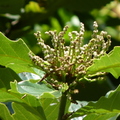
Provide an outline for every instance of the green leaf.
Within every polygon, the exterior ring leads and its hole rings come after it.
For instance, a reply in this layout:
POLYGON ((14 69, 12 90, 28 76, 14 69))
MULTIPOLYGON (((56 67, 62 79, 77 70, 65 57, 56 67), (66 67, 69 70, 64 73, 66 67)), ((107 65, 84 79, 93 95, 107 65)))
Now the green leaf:
POLYGON ((2 89, 6 90, 10 89, 10 81, 15 81, 13 80, 21 81, 21 80, 17 74, 12 70, 9 68, 0 68, 0 89, 2 89))
MULTIPOLYGON (((42 107, 41 104, 40 100, 38 99, 34 96, 27 94, 25 97, 23 94, 17 93, 12 92, 14 91, 8 92, 0 90, 0 102, 14 102, 15 105, 13 106, 13 110, 15 114, 13 114, 13 116, 15 115, 15 120, 21 120, 20 117, 22 115, 17 115, 21 113, 21 112, 25 114, 26 112, 27 114, 22 117, 24 118, 26 116, 27 119, 29 117, 26 115, 31 114, 31 118, 34 118, 42 120, 46 120, 46 118, 42 107)), ((1 106, 0 108, 0 112, 2 110, 1 106)), ((29 119, 31 120, 33 119, 29 119)))
POLYGON ((22 95, 18 97, 17 95, 14 95, 6 91, 0 90, 0 102, 10 102, 14 101, 18 102, 22 102, 22 98, 21 100, 22 95))
POLYGON ((86 118, 85 116, 84 120, 90 120, 88 119, 95 120, 106 120, 113 117, 115 118, 118 117, 119 113, 120 115, 120 103, 119 105, 120 97, 120 84, 117 89, 111 92, 108 96, 109 97, 101 97, 96 103, 92 102, 91 102, 86 106, 79 109, 72 117, 76 117, 86 115, 86 118))
MULTIPOLYGON (((44 95, 42 95, 40 100, 41 102, 41 104, 44 110, 47 120, 57 120, 58 116, 60 101, 60 99, 54 98, 43 98, 44 95)), ((69 106, 70 105, 70 101, 68 100, 66 104, 66 109, 65 111, 67 114, 69 106)))
POLYGON ((25 10, 27 12, 41 12, 41 9, 38 3, 33 1, 30 1, 28 5, 26 5, 25 10))
POLYGON ((38 82, 41 78, 37 75, 32 73, 24 72, 23 73, 19 73, 20 78, 23 80, 30 80, 34 82, 38 82))
POLYGON ((0 34, 0 43, 1 41, 0 46, 0 65, 2 65, 10 68, 14 70, 14 71, 18 73, 23 72, 30 72, 34 73, 34 71, 32 67, 33 65, 31 60, 30 59, 28 54, 30 51, 26 44, 25 44, 23 40, 20 39, 16 41, 12 41, 7 38, 1 33, 0 34))
POLYGON ((99 59, 95 60, 93 65, 88 68, 87 73, 88 74, 94 74, 98 72, 109 72, 116 78, 118 78, 120 75, 120 47, 118 46, 114 47, 114 48, 110 53, 103 56, 99 59))
MULTIPOLYGON (((55 98, 59 96, 60 96, 59 93, 60 92, 56 92, 54 93, 55 90, 49 88, 44 84, 38 84, 34 83, 34 84, 29 81, 22 81, 24 82, 20 83, 20 86, 19 85, 19 82, 17 85, 17 82, 11 82, 11 92, 16 93, 18 93, 18 91, 23 93, 26 94, 24 98, 24 94, 22 98, 24 99, 21 99, 25 101, 25 103, 26 103, 33 107, 38 108, 37 106, 41 106, 43 110, 47 120, 57 120, 59 108, 59 98, 55 98), (32 95, 36 96, 37 97, 36 99, 34 98, 33 100, 32 95), (21 88, 20 89, 18 88, 20 87, 21 88), (16 87, 18 86, 19 86, 19 87, 16 87), (56 93, 56 95, 54 94, 56 93), (31 99, 30 97, 31 95, 31 99), (40 103, 37 103, 38 102, 40 103)), ((69 104, 69 102, 66 103, 69 104)))
MULTIPOLYGON (((12 106, 14 112, 15 113, 11 115, 13 116, 15 120, 19 120, 23 119, 28 120, 45 120, 49 120, 54 119, 52 120, 57 120, 59 108, 59 98, 55 98, 53 94, 51 94, 51 92, 46 93, 46 92, 44 93, 39 97, 34 96, 27 93, 28 94, 22 94, 18 92, 17 87, 17 82, 15 81, 16 82, 11 82, 11 90, 9 92, 1 90, 0 91, 0 102, 12 102, 13 105, 12 106)), ((68 101, 67 104, 67 109, 70 103, 68 101)), ((1 107, 0 109, 1 111, 1 107)))
MULTIPOLYGON (((50 93, 45 93, 40 97, 36 97, 32 95, 28 94, 22 94, 18 92, 16 87, 17 83, 16 85, 17 82, 12 82, 11 85, 11 90, 9 92, 1 90, 0 91, 0 102, 13 102, 12 109, 13 107, 14 114, 11 115, 13 116, 15 120, 19 120, 23 119, 28 120, 39 120, 37 119, 42 120, 49 120, 53 119, 53 120, 57 119, 59 106, 59 100, 56 98, 50 93)), ((1 107, 0 109, 1 111, 1 107)))
POLYGON ((5 104, 1 103, 0 104, 0 120, 14 120, 11 115, 5 104))
MULTIPOLYGON (((48 120, 44 117, 43 117, 42 113, 40 113, 41 111, 38 112, 34 109, 36 108, 31 107, 26 104, 22 103, 13 103, 12 106, 14 110, 14 112, 15 112, 13 116, 15 120, 23 120, 21 119, 26 120, 48 120)), ((36 102, 35 100, 34 102, 36 102)), ((38 105, 37 107, 39 107, 38 105)))
POLYGON ((0 0, 0 14, 8 13, 13 14, 19 14, 20 13, 20 9, 23 7, 24 3, 25 0, 17 0, 19 1, 13 0, 0 0))
POLYGON ((55 98, 43 98, 45 99, 41 99, 41 103, 44 110, 45 114, 47 118, 47 120, 57 120, 59 108, 59 101, 55 98))
POLYGON ((97 119, 97 120, 116 120, 119 115, 119 113, 111 113, 110 115, 109 113, 106 112, 106 113, 103 113, 104 114, 98 115, 98 114, 91 114, 84 118, 83 120, 91 120, 92 119, 92 120, 96 120, 97 119), (114 116, 114 117, 113 117, 114 116), (109 118, 110 118, 110 119, 109 118), (113 119, 112 119, 113 118, 113 119))
MULTIPOLYGON (((25 93, 30 94, 35 96, 39 96, 38 97, 44 94, 45 93, 50 93, 55 97, 60 97, 61 95, 59 91, 52 89, 48 87, 43 83, 38 84, 36 83, 32 83, 29 81, 22 81, 17 84, 17 88, 20 93, 22 93, 27 94, 25 93)), ((14 82, 13 84, 15 85, 14 82)))
POLYGON ((37 82, 44 77, 45 73, 45 72, 39 69, 35 68, 33 68, 36 74, 26 72, 20 73, 19 74, 20 78, 23 80, 30 80, 36 82, 37 82))

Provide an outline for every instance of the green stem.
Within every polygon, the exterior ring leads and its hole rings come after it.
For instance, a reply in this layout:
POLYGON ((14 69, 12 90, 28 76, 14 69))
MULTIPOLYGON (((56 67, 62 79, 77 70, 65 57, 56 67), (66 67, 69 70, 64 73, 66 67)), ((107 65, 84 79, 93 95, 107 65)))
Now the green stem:
POLYGON ((59 111, 58 120, 65 120, 63 117, 65 113, 66 102, 67 100, 66 92, 62 93, 62 96, 60 102, 59 111))

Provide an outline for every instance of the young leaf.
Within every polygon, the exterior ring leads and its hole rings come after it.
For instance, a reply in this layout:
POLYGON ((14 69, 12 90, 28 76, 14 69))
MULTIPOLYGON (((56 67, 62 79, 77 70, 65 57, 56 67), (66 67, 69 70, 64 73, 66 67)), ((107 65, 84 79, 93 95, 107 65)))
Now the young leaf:
POLYGON ((25 72, 30 72, 34 73, 34 71, 32 67, 30 66, 34 66, 33 65, 30 59, 28 54, 30 51, 26 44, 25 44, 23 40, 20 39, 16 41, 12 41, 10 40, 1 33, 0 34, 0 65, 2 65, 8 67, 12 69, 16 72, 18 73, 25 72))
POLYGON ((106 120, 113 117, 115 118, 119 115, 120 111, 120 106, 119 102, 120 98, 120 86, 119 84, 118 88, 109 94, 108 97, 101 97, 96 103, 90 102, 87 106, 83 107, 76 112, 72 117, 74 116, 75 117, 86 115, 87 116, 83 119, 85 120, 90 120, 88 119, 95 120, 106 120))
POLYGON ((93 74, 97 72, 109 72, 116 78, 118 78, 120 75, 120 47, 118 46, 114 47, 114 48, 110 53, 103 56, 99 59, 95 60, 93 65, 89 67, 87 71, 88 71, 87 74, 93 74))

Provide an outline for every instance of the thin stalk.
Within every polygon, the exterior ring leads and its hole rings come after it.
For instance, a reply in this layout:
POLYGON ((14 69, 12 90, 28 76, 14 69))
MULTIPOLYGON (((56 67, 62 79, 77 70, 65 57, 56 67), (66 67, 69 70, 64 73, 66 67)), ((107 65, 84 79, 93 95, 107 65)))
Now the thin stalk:
POLYGON ((65 110, 67 98, 66 93, 68 92, 64 92, 63 94, 62 92, 62 96, 60 102, 59 111, 58 120, 65 120, 63 117, 65 113, 65 110))

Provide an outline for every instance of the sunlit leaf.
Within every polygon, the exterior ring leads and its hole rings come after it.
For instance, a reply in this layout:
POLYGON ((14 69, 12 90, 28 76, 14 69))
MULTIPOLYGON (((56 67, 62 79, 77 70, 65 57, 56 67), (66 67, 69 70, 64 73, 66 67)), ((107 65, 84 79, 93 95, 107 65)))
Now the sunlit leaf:
POLYGON ((0 65, 2 65, 10 68, 14 70, 14 71, 18 73, 23 72, 33 72, 34 74, 34 70, 32 69, 32 65, 33 66, 28 54, 29 54, 30 51, 26 44, 20 39, 16 41, 12 41, 7 38, 1 33, 0 34, 0 43, 1 41, 0 46, 0 65))
POLYGON ((43 78, 45 74, 45 72, 39 69, 35 68, 32 69, 34 70, 36 74, 27 72, 20 73, 18 74, 21 79, 24 80, 30 80, 35 82, 36 80, 36 82, 43 78))
MULTIPOLYGON (((3 91, 1 89, 0 94, 0 102, 14 102, 12 106, 12 108, 14 112, 15 113, 11 115, 13 116, 15 120, 21 120, 21 118, 32 120, 32 119, 36 120, 40 119, 38 120, 46 120, 47 117, 47 120, 55 119, 53 120, 57 119, 58 115, 59 107, 59 99, 54 97, 51 93, 45 93, 39 97, 38 98, 34 96, 27 93, 28 94, 22 94, 18 92, 16 86, 13 84, 17 84, 12 82, 11 85, 12 88, 11 89, 9 92, 3 91)), ((0 109, 1 111, 1 107, 0 109)))
POLYGON ((59 91, 49 88, 48 86, 42 83, 38 84, 36 83, 32 83, 29 81, 22 81, 17 84, 17 88, 20 93, 27 93, 35 96, 39 96, 38 97, 44 94, 45 93, 50 93, 54 95, 56 97, 60 97, 61 95, 59 91))
POLYGON ((97 72, 109 72, 116 78, 118 78, 120 75, 120 47, 118 46, 114 47, 114 48, 110 53, 103 56, 99 59, 95 60, 93 65, 88 68, 88 74, 93 74, 97 72))
POLYGON ((32 73, 24 72, 23 73, 19 73, 20 78, 23 80, 32 80, 33 78, 34 82, 36 80, 40 80, 41 79, 40 76, 37 75, 32 73))
POLYGON ((50 98, 43 98, 45 99, 41 99, 41 103, 47 118, 47 120, 57 120, 59 108, 59 101, 56 99, 51 98, 53 99, 50 98))
MULTIPOLYGON (((14 102, 15 106, 14 104, 12 108, 14 112, 13 116, 15 116, 15 120, 21 120, 21 114, 20 114, 21 112, 25 115, 22 115, 24 119, 25 116, 27 120, 27 118, 30 118, 27 115, 31 114, 31 118, 35 118, 37 120, 37 119, 44 120, 42 119, 46 120, 46 118, 44 112, 42 108, 41 103, 35 96, 29 95, 24 96, 24 94, 21 94, 16 92, 14 93, 11 89, 11 92, 1 91, 0 89, 0 102, 14 102), (18 115, 19 113, 20 115, 18 115), (24 114, 25 113, 27 114, 24 114)), ((0 108, 0 111, 3 110, 1 106, 0 108)), ((3 118, 6 120, 5 117, 3 118)))
POLYGON ((6 91, 0 90, 0 102, 10 102, 11 101, 22 102, 22 100, 16 96, 6 91))

